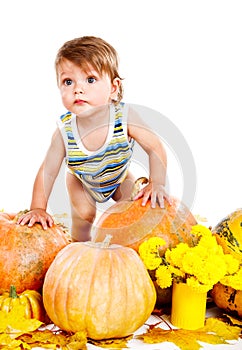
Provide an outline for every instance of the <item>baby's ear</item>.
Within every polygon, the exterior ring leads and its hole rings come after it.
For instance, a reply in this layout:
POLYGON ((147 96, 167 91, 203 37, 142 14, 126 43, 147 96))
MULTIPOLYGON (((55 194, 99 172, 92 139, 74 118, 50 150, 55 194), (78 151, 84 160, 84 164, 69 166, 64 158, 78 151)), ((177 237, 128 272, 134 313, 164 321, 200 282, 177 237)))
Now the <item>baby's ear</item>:
POLYGON ((121 85, 121 79, 117 77, 117 78, 114 79, 112 83, 112 85, 111 96, 110 96, 113 101, 114 99, 114 101, 118 99, 119 90, 121 85))

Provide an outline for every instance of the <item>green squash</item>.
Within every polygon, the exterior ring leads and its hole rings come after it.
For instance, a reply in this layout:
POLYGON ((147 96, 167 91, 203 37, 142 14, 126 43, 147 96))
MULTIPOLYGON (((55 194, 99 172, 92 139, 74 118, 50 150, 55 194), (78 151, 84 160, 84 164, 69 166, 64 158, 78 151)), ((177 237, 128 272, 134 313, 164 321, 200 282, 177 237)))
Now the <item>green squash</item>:
POLYGON ((226 286, 220 283, 217 283, 213 288, 211 295, 215 304, 220 308, 225 311, 225 313, 231 314, 231 315, 239 317, 242 317, 242 291, 233 289, 232 287, 226 286))
MULTIPOLYGON (((242 263, 242 209, 237 209, 222 220, 212 229, 212 231, 216 237, 217 241, 222 247, 224 252, 232 255, 242 263)), ((213 288, 211 295, 213 299, 215 304, 229 314, 237 316, 242 317, 242 291, 231 288, 233 287, 228 286, 218 283, 213 288)))
POLYGON ((224 253, 229 253, 242 262, 242 209, 238 209, 233 212, 220 221, 212 230, 216 237, 218 243, 222 246, 224 253))

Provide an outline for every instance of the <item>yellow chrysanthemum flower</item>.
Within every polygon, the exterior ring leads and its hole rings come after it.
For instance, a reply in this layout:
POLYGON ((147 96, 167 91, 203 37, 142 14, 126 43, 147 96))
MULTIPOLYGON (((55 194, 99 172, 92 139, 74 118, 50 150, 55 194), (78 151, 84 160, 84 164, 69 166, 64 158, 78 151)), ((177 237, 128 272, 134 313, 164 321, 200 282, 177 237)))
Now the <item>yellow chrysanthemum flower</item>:
POLYGON ((141 244, 139 247, 139 253, 144 250, 154 253, 157 253, 159 247, 160 247, 166 244, 165 240, 159 237, 152 237, 142 243, 141 244))
POLYGON ((147 269, 149 270, 153 270, 157 269, 160 265, 161 261, 161 258, 153 256, 153 254, 149 254, 149 256, 148 254, 144 260, 144 263, 147 269))
POLYGON ((232 275, 227 275, 220 280, 221 283, 227 286, 229 286, 237 290, 242 290, 242 266, 238 271, 238 272, 232 275))
POLYGON ((212 234, 210 229, 200 224, 198 224, 193 226, 192 225, 191 233, 198 236, 211 236, 211 234, 212 234))
POLYGON ((208 228, 202 225, 196 225, 192 227, 191 233, 199 237, 196 246, 190 247, 185 243, 180 243, 175 247, 166 250, 164 256, 160 256, 159 252, 159 248, 167 243, 162 238, 156 237, 152 237, 140 245, 139 250, 140 256, 148 270, 155 270, 155 275, 158 285, 162 288, 168 287, 172 284, 172 280, 183 281, 197 290, 205 292, 212 289, 213 285, 219 282, 242 291, 242 267, 237 259, 235 259, 232 255, 224 253, 222 248, 217 242, 216 238, 208 228))
POLYGON ((167 267, 163 265, 159 266, 158 269, 157 268, 155 276, 156 275, 157 284, 162 288, 166 288, 171 286, 172 284, 172 276, 167 267))
POLYGON ((145 265, 147 269, 152 270, 157 269, 160 264, 162 260, 160 256, 159 255, 159 247, 160 247, 166 244, 166 243, 163 238, 157 237, 152 237, 146 241, 143 242, 139 247, 139 254, 145 265))
POLYGON ((174 266, 178 266, 177 267, 181 266, 181 262, 184 256, 190 248, 189 248, 188 244, 184 243, 179 243, 175 248, 169 249, 165 252, 165 257, 166 261, 174 266))
POLYGON ((213 284, 211 285, 202 284, 194 277, 188 277, 186 281, 187 285, 191 287, 197 291, 197 292, 201 292, 203 293, 208 291, 213 288, 213 284))
POLYGON ((229 254, 225 254, 224 257, 227 268, 227 273, 229 274, 233 274, 237 272, 239 268, 239 264, 240 264, 238 260, 231 255, 229 254))
POLYGON ((178 279, 182 279, 185 278, 185 274, 186 275, 184 271, 183 271, 179 268, 175 267, 171 265, 169 265, 168 268, 170 272, 174 277, 175 275, 178 279))

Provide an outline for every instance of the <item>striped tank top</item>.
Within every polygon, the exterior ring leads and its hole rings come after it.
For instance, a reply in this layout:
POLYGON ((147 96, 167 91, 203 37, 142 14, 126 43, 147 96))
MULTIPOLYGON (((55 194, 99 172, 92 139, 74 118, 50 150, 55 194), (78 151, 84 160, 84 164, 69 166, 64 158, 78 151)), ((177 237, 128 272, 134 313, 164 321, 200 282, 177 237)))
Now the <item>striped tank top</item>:
POLYGON ((104 202, 111 198, 115 191, 125 178, 129 167, 133 151, 134 139, 128 140, 127 131, 127 105, 121 103, 117 105, 110 104, 110 118, 108 135, 105 144, 98 150, 93 152, 85 149, 77 130, 76 116, 70 112, 68 112, 60 117, 57 123, 61 131, 65 143, 66 151, 66 157, 65 161, 69 171, 75 175, 82 183, 84 187, 96 202, 104 202))

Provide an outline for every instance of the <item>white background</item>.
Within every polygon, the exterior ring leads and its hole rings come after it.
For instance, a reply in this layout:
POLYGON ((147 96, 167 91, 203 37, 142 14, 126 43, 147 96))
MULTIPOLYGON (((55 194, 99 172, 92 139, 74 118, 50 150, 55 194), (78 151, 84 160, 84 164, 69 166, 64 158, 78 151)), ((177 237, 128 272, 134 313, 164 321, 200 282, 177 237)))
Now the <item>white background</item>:
MULTIPOLYGON (((207 217, 211 225, 215 224, 227 214, 241 206, 242 195, 241 180, 242 176, 241 155, 242 146, 241 125, 242 105, 241 101, 242 85, 242 1, 204 0, 167 1, 155 0, 146 1, 134 0, 111 1, 107 0, 67 0, 51 1, 13 0, 0 3, 0 15, 1 51, 0 56, 1 78, 1 100, 0 153, 1 159, 0 196, 0 208, 10 212, 24 209, 29 207, 34 178, 48 147, 52 133, 56 126, 56 119, 65 112, 61 104, 55 78, 54 61, 57 50, 66 41, 75 37, 86 35, 99 36, 111 43, 118 51, 120 59, 120 73, 124 77, 125 101, 146 106, 160 112, 174 123, 187 142, 192 153, 196 167, 196 195, 193 203, 188 203, 193 213, 207 217)), ((182 185, 184 181, 180 167, 176 162, 176 154, 172 154, 168 164, 168 175, 171 193, 182 198, 182 185)), ((57 211, 65 210, 66 197, 56 194, 55 200, 58 204, 57 211)))

